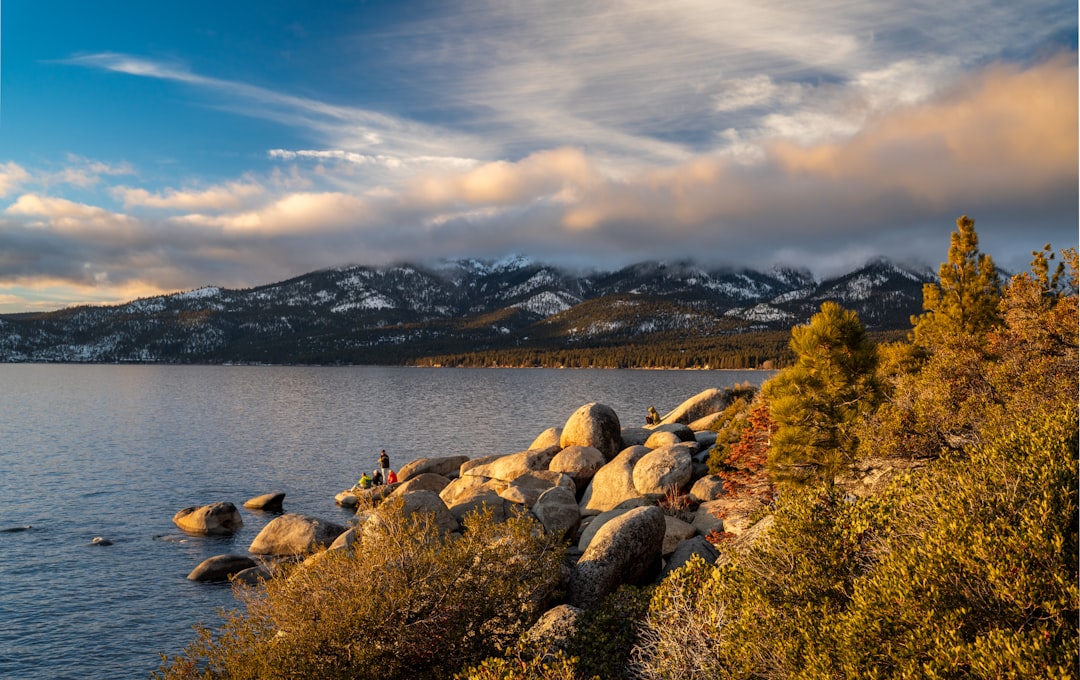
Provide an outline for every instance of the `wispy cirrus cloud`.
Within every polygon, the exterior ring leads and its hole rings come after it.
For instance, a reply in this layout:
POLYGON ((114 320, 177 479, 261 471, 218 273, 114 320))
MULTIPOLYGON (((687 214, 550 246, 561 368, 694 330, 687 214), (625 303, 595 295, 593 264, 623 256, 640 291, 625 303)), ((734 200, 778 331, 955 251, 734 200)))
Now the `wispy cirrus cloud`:
POLYGON ((95 53, 68 58, 64 63, 136 76, 176 82, 191 86, 214 95, 219 106, 247 116, 266 119, 307 130, 330 145, 351 151, 380 154, 386 157, 451 157, 468 147, 483 148, 483 141, 439 127, 358 107, 334 104, 307 97, 293 95, 246 83, 196 74, 183 65, 118 53, 95 53))

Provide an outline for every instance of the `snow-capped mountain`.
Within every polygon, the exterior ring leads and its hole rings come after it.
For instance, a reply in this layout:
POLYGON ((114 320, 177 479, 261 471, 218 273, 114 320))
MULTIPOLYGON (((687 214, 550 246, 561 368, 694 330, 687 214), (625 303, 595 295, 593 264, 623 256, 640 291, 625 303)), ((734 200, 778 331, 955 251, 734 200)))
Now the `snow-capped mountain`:
POLYGON ((843 276, 818 282, 806 271, 779 268, 769 272, 704 268, 689 262, 644 262, 615 271, 574 274, 518 255, 498 261, 454 260, 427 266, 404 264, 382 267, 348 266, 322 270, 277 283, 241 290, 209 287, 107 307, 78 307, 45 314, 0 315, 0 361, 143 362, 190 363, 257 362, 286 363, 399 363, 430 356, 508 348, 590 346, 648 342, 654 337, 714 338, 756 331, 785 331, 806 320, 830 298, 857 312, 870 331, 906 328, 910 315, 920 312, 922 285, 934 276, 879 259, 843 276))

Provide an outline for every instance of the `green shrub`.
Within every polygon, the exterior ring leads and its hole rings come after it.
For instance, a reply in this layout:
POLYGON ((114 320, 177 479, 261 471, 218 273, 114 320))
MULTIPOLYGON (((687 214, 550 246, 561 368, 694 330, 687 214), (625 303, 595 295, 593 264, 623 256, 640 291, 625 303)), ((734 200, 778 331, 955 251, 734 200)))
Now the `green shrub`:
POLYGON ((598 678, 609 680, 626 677, 631 652, 635 642, 638 628, 644 619, 652 591, 651 587, 642 588, 624 585, 606 597, 598 608, 584 611, 579 618, 576 631, 568 642, 568 653, 574 660, 575 675, 580 678, 598 678))
POLYGON ((1032 421, 1020 421, 1012 432, 972 452, 968 460, 946 461, 913 486, 911 501, 893 519, 886 558, 856 588, 849 611, 829 623, 828 636, 837 642, 832 648, 822 646, 817 666, 850 675, 871 664, 889 677, 976 677, 993 678, 1074 677, 1078 661, 1078 598, 1077 409, 1074 403, 1032 421))
POLYGON ((258 588, 237 590, 247 612, 228 613, 220 630, 203 629, 183 655, 164 663, 157 678, 447 678, 464 666, 501 653, 535 620, 538 610, 557 585, 563 549, 540 531, 535 521, 520 515, 496 524, 488 512, 467 517, 463 536, 442 536, 429 516, 420 514, 403 517, 391 508, 379 512, 383 519, 355 547, 354 553, 331 552, 258 588))
POLYGON ((1075 678, 1078 659, 1078 485, 1077 404, 1044 405, 1043 412, 1015 422, 1012 431, 960 457, 939 461, 917 476, 898 478, 882 495, 859 500, 844 499, 836 490, 789 492, 778 498, 772 528, 742 553, 727 547, 722 567, 692 562, 658 587, 634 652, 637 673, 644 678, 845 678, 852 677, 963 678, 1075 678))
POLYGON ((723 676, 728 670, 718 657, 716 641, 720 639, 727 622, 725 606, 718 597, 721 593, 715 567, 706 563, 704 559, 695 555, 681 568, 675 571, 658 586, 651 600, 648 612, 632 654, 635 664, 645 677, 669 680, 710 680, 723 676))
POLYGON ((553 653, 540 642, 524 637, 500 657, 487 658, 456 676, 457 680, 613 680, 630 677, 630 656, 649 605, 652 588, 623 586, 604 599, 598 608, 582 612, 578 618, 574 634, 566 640, 566 650, 553 653))
POLYGON ((578 680, 583 677, 575 673, 574 666, 576 660, 568 658, 562 652, 546 659, 538 655, 512 653, 506 656, 489 658, 455 676, 455 680, 578 680))

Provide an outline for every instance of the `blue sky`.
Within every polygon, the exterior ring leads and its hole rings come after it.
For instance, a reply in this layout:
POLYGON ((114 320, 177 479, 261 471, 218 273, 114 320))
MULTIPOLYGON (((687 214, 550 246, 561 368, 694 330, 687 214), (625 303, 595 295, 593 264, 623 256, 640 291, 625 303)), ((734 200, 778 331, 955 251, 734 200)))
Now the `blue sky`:
POLYGON ((1042 0, 772 2, 759 0, 512 2, 78 2, 10 0, 0 6, 0 312, 44 310, 82 303, 106 303, 209 285, 248 287, 338 265, 522 254, 564 266, 613 267, 648 259, 692 259, 707 265, 807 267, 820 276, 849 269, 879 255, 933 265, 944 259, 957 216, 975 217, 982 248, 1007 268, 1021 269, 1044 242, 1063 248, 1077 243, 1077 4, 1042 0))

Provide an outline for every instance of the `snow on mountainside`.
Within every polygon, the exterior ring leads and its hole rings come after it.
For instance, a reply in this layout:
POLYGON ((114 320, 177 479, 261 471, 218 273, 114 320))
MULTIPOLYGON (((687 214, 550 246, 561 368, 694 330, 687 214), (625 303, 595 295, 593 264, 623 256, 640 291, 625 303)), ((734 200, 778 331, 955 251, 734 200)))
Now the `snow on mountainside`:
POLYGON ((545 317, 551 316, 569 309, 581 300, 571 297, 546 291, 537 294, 522 302, 511 305, 513 307, 523 309, 534 314, 545 317))
POLYGON ((401 263, 385 267, 351 266, 322 270, 252 289, 232 290, 213 286, 106 307, 79 307, 46 314, 23 314, 0 316, 0 361, 191 362, 397 363, 416 357, 543 344, 645 342, 656 333, 701 339, 753 330, 789 330, 793 324, 805 322, 829 298, 856 310, 869 330, 903 328, 921 308, 921 286, 933 276, 880 260, 842 276, 817 283, 807 271, 779 267, 768 272, 704 268, 689 262, 645 262, 619 269, 578 275, 518 255, 495 261, 469 260, 446 261, 430 266, 401 263))

